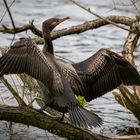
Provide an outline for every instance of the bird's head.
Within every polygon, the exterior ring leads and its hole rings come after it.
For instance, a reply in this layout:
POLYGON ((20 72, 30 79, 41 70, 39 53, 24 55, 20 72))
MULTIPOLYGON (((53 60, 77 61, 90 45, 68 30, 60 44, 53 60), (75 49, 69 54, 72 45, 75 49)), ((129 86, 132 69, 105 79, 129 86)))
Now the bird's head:
POLYGON ((44 27, 51 31, 58 25, 68 19, 71 19, 68 17, 64 17, 66 18, 51 18, 47 20, 46 19, 43 23, 43 27, 44 27))

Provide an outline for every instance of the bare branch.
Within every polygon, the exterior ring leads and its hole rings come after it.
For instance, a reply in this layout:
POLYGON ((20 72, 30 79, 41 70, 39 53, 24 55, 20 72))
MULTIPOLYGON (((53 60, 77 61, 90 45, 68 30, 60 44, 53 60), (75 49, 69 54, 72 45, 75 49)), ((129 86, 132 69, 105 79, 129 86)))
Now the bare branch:
MULTIPOLYGON (((2 17, 1 18, 0 23, 1 23, 7 12, 7 11, 6 9, 2 17)), ((9 5, 9 9, 11 7, 16 0, 12 0, 14 1, 9 5)))
POLYGON ((13 28, 15 31, 15 26, 13 18, 9 8, 7 4, 6 0, 3 0, 7 10, 12 23, 13 28))
POLYGON ((0 79, 3 83, 9 90, 12 94, 16 100, 18 102, 19 106, 25 106, 26 104, 25 103, 14 89, 7 81, 4 77, 0 77, 0 79))
POLYGON ((135 1, 133 0, 131 0, 132 3, 135 8, 140 15, 140 10, 137 6, 135 1))
MULTIPOLYGON (((109 24, 111 23, 109 23, 103 19, 96 19, 94 20, 88 21, 82 24, 81 24, 74 26, 73 26, 69 28, 60 30, 54 32, 53 31, 51 35, 52 39, 56 39, 60 37, 72 34, 78 34, 89 30, 98 28, 105 25, 109 24)), ((31 30, 35 35, 40 36, 38 37, 40 38, 36 38, 32 39, 38 44, 42 44, 43 43, 43 39, 41 38, 40 37, 42 37, 42 32, 34 26, 33 21, 28 24, 24 25, 20 27, 16 27, 15 30, 14 30, 10 28, 5 26, 1 27, 0 28, 0 32, 4 33, 8 33, 12 34, 22 32, 27 30, 31 30)), ((105 18, 116 23, 117 24, 122 24, 127 26, 131 26, 135 20, 124 16, 106 16, 108 17, 103 17, 105 18)))
MULTIPOLYGON (((10 17, 13 28, 15 31, 15 26, 13 18, 9 8, 7 4, 6 0, 3 0, 9 15, 9 17, 10 17)), ((14 32, 13 38, 10 44, 11 45, 15 38, 15 34, 14 32)))
POLYGON ((104 20, 109 23, 115 26, 125 30, 127 31, 131 31, 130 30, 113 22, 111 20, 107 19, 100 15, 90 10, 90 8, 87 8, 74 0, 69 0, 75 4, 89 13, 99 18, 104 20))
MULTIPOLYGON (((78 34, 89 30, 98 28, 105 25, 109 24, 111 24, 102 19, 97 19, 95 20, 88 21, 82 24, 70 27, 70 28, 59 30, 51 33, 51 36, 53 40, 63 36, 65 36, 73 34, 78 34)), ((127 26, 131 26, 135 20, 132 19, 124 16, 109 16, 105 17, 105 18, 110 20, 116 23, 117 24, 123 24, 127 26)), ((39 37, 40 38, 34 38, 33 40, 38 44, 42 44, 44 43, 43 39, 39 37)))
POLYGON ((0 26, 0 32, 5 33, 13 34, 22 32, 26 31, 30 29, 34 34, 39 36, 42 37, 42 32, 34 26, 33 21, 32 21, 30 22, 28 23, 30 24, 26 24, 22 26, 16 27, 15 27, 14 31, 12 28, 6 27, 4 24, 1 28, 0 26))

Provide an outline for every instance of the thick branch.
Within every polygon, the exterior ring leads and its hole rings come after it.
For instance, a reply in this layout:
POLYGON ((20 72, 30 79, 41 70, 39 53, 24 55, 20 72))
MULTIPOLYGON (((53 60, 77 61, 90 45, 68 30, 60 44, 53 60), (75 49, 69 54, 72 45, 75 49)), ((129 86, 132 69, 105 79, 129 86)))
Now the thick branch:
POLYGON ((87 140, 91 139, 98 140, 109 140, 109 138, 96 134, 91 133, 88 131, 78 128, 75 127, 71 125, 60 122, 57 121, 46 115, 40 113, 30 108, 26 107, 18 108, 18 107, 0 106, 0 120, 13 121, 11 122, 21 123, 34 126, 42 129, 47 130, 52 133, 56 134, 62 137, 67 137, 68 139, 75 140, 75 139, 80 140, 87 140))
MULTIPOLYGON (((79 25, 73 26, 67 29, 64 29, 53 32, 52 33, 51 35, 52 39, 56 39, 60 37, 69 35, 74 34, 78 34, 89 30, 98 28, 105 25, 108 25, 109 23, 102 19, 98 19, 94 20, 88 21, 84 23, 79 25)), ((105 18, 108 19, 116 23, 117 24, 122 24, 127 26, 131 26, 133 24, 134 20, 130 18, 123 16, 109 16, 105 18)), ((43 44, 44 42, 42 38, 40 38, 42 36, 38 35, 41 36, 38 38, 34 38, 34 41, 38 44, 43 44)))
MULTIPOLYGON (((97 20, 92 20, 79 25, 73 26, 67 29, 58 30, 57 32, 52 32, 51 36, 52 38, 53 39, 54 39, 64 36, 72 34, 78 34, 84 32, 88 30, 95 29, 101 27, 101 26, 109 24, 108 22, 102 19, 95 19, 97 20)), ((4 33, 8 33, 12 34, 22 32, 30 29, 33 33, 41 37, 42 37, 42 32, 33 25, 33 22, 30 23, 20 27, 16 27, 15 30, 12 29, 5 26, 1 27, 0 28, 0 32, 4 33)), ((134 21, 133 19, 123 16, 107 16, 109 17, 104 17, 107 19, 117 24, 122 24, 127 26, 131 26, 134 21)), ((39 38, 35 38, 36 42, 41 43, 43 43, 43 39, 39 38)))

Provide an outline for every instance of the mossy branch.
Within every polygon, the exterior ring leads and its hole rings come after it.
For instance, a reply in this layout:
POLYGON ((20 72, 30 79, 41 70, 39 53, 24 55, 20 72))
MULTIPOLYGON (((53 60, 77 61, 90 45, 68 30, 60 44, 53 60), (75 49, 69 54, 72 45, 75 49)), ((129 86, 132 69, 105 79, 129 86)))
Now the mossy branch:
POLYGON ((64 123, 57 121, 46 115, 40 113, 35 110, 28 107, 16 107, 4 106, 0 106, 0 120, 12 121, 13 122, 20 123, 28 125, 31 125, 42 129, 47 130, 52 133, 56 134, 62 137, 65 137, 72 140, 93 140, 91 139, 98 140, 109 140, 110 138, 93 133, 90 132, 83 129, 78 128, 73 126, 69 124, 64 123))

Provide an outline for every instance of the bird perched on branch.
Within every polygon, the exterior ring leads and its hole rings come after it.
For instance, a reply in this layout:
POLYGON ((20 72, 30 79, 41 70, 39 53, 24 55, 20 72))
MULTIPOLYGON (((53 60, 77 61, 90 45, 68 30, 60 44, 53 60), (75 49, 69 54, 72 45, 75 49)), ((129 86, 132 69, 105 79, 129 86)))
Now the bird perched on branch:
MULTIPOLYGON (((79 93, 85 91, 77 88, 84 86, 76 72, 73 72, 74 69, 69 71, 69 73, 67 73, 67 71, 64 72, 55 58, 52 53, 46 52, 41 52, 41 51, 35 43, 29 38, 23 38, 18 41, 14 43, 11 47, 0 59, 0 76, 4 75, 5 74, 16 74, 25 73, 29 75, 43 83, 44 84, 47 90, 44 97, 46 101, 46 107, 49 106, 60 111, 64 113, 68 112, 70 116, 71 123, 76 126, 83 127, 93 127, 99 126, 102 124, 102 120, 99 116, 94 113, 87 110, 82 107, 77 100, 74 94, 77 90, 78 89, 79 93), (77 84, 77 87, 75 87, 71 86, 72 83, 77 84), (66 74, 71 74, 67 76, 66 74)), ((50 19, 46 24, 50 23, 48 28, 51 30, 57 25, 62 22, 69 18, 66 18, 62 19, 50 19)), ((45 47, 50 47, 51 43, 48 38, 50 35, 47 37, 46 38, 45 33, 46 31, 49 35, 49 31, 45 30, 44 27, 46 22, 44 22, 43 25, 43 35, 45 43, 45 47)))
POLYGON ((127 61, 119 55, 107 49, 101 49, 96 53, 85 61, 79 63, 75 63, 71 64, 58 61, 55 59, 54 54, 53 46, 50 34, 53 29, 59 24, 69 18, 60 19, 56 18, 52 18, 47 20, 43 22, 42 27, 43 32, 44 44, 43 52, 41 52, 35 44, 29 39, 22 39, 14 44, 9 51, 0 58, 0 76, 4 74, 15 73, 21 73, 25 72, 26 74, 30 75, 40 81, 39 84, 43 91, 43 96, 45 101, 45 105, 44 109, 49 106, 60 111, 64 113, 68 111, 69 112, 71 121, 74 125, 82 127, 94 126, 98 126, 102 124, 102 120, 95 114, 87 110, 80 106, 78 102, 75 98, 74 94, 84 96, 87 101, 91 101, 91 100, 101 96, 117 87, 121 84, 128 85, 140 85, 140 76, 136 69, 127 61))
MULTIPOLYGON (((107 49, 102 48, 96 53, 87 59, 81 62, 77 63, 71 63, 73 64, 57 61, 57 62, 59 66, 62 70, 65 76, 68 80, 72 88, 73 88, 74 94, 84 96, 84 98, 88 101, 90 101, 105 94, 106 93, 116 88, 120 85, 122 84, 127 85, 140 85, 140 76, 136 68, 125 59, 121 56, 116 53, 111 51, 107 49), (77 81, 77 75, 80 79, 82 83, 83 84, 79 84, 75 81, 77 81)), ((47 44, 44 45, 43 50, 44 55, 47 56, 48 53, 54 55, 54 50, 53 45, 50 34, 53 28, 51 28, 52 23, 54 19, 49 19, 45 21, 44 21, 42 25, 44 40, 45 38, 47 44)))

